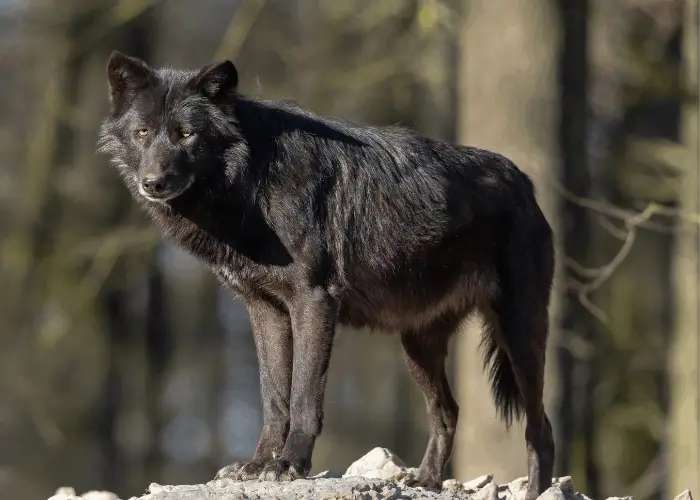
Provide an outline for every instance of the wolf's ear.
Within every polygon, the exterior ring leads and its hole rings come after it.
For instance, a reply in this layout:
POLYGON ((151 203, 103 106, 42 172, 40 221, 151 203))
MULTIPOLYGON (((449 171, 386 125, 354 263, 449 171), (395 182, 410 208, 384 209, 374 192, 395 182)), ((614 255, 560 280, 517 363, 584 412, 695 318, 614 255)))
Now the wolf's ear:
POLYGON ((230 90, 235 90, 238 84, 238 73, 234 64, 229 60, 210 65, 203 68, 192 81, 192 87, 197 90, 201 91, 206 96, 213 99, 220 95, 224 95, 230 90))
POLYGON ((108 61, 107 68, 108 78, 110 90, 110 103, 114 110, 122 100, 126 93, 132 93, 148 86, 152 71, 146 63, 140 59, 128 56, 116 50, 111 53, 108 61))

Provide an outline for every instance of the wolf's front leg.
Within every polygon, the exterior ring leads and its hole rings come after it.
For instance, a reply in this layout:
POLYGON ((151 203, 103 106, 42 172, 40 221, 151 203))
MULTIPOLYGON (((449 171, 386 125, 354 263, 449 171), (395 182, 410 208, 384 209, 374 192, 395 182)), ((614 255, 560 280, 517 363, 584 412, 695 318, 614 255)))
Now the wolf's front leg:
POLYGON ((294 349, 289 432, 281 455, 265 465, 260 476, 260 480, 290 480, 306 477, 311 468, 311 461, 315 440, 322 430, 324 396, 328 369, 335 328, 337 301, 323 289, 314 288, 309 290, 292 303, 290 310, 292 324, 294 349))
POLYGON ((263 407, 263 428, 253 458, 248 462, 236 462, 221 469, 215 478, 228 478, 236 480, 247 480, 258 479, 266 464, 280 455, 284 447, 289 428, 289 403, 292 374, 292 356, 293 348, 291 322, 288 313, 280 306, 263 299, 252 299, 246 303, 256 347, 260 373, 261 396, 263 407))

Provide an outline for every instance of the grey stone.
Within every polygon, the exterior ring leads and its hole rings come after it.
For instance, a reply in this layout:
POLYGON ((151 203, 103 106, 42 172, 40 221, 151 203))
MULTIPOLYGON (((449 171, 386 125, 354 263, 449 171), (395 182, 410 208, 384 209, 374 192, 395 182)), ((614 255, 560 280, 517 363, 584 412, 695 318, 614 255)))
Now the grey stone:
POLYGON ((75 490, 71 487, 59 487, 56 491, 54 495, 47 500, 82 500, 79 496, 76 495, 75 490))
POLYGON ((464 490, 462 483, 455 479, 450 479, 443 481, 442 488, 442 493, 448 493, 455 494, 463 492, 464 490))
POLYGON ((486 486, 487 484, 492 482, 493 478, 493 474, 486 474, 466 482, 463 485, 464 490, 468 492, 475 492, 486 486))
POLYGON ((689 489, 687 489, 674 498, 674 500, 693 500, 692 494, 691 493, 689 489))
POLYGON ((538 500, 566 500, 571 497, 567 497, 558 484, 557 486, 553 486, 544 491, 538 498, 538 500))
POLYGON ((507 486, 507 490, 510 494, 509 498, 513 500, 523 500, 526 494, 528 485, 528 477, 520 477, 510 482, 507 486))
MULTIPOLYGON (((375 448, 352 464, 342 476, 326 471, 311 477, 288 482, 258 481, 235 482, 229 479, 220 479, 197 485, 161 485, 157 483, 150 483, 147 495, 129 500, 261 500, 266 499, 289 500, 303 499, 314 500, 343 500, 347 499, 380 500, 396 499, 405 500, 417 499, 424 500, 520 500, 524 498, 528 484, 527 477, 520 477, 508 483, 499 485, 493 481, 493 475, 487 474, 463 483, 454 479, 444 481, 440 492, 430 491, 424 488, 410 487, 404 481, 416 473, 417 469, 408 467, 387 448, 375 448)), ((539 496, 540 500, 590 500, 586 495, 575 493, 570 475, 552 479, 552 487, 539 496)), ((49 500, 120 500, 111 492, 92 491, 78 497, 72 487, 59 488, 49 500)), ((674 500, 693 500, 690 491, 686 490, 674 500)), ((607 500, 632 500, 632 497, 614 497, 607 500)))
POLYGON ((337 478, 341 478, 343 474, 339 474, 333 473, 329 471, 325 471, 312 476, 307 477, 310 479, 324 479, 337 478))
POLYGON ((554 478, 552 482, 553 486, 558 486, 561 490, 566 496, 566 498, 570 498, 574 499, 576 498, 571 476, 565 476, 558 478, 554 478))
POLYGON ((342 478, 357 477, 389 479, 397 480, 406 477, 407 468, 405 463, 389 450, 385 448, 377 447, 350 465, 342 478))
POLYGON ((80 497, 83 500, 119 500, 118 496, 113 493, 105 491, 99 491, 93 490, 82 494, 80 497))
POLYGON ((474 495, 473 494, 471 498, 475 500, 499 500, 498 489, 497 485, 493 482, 489 482, 474 495))

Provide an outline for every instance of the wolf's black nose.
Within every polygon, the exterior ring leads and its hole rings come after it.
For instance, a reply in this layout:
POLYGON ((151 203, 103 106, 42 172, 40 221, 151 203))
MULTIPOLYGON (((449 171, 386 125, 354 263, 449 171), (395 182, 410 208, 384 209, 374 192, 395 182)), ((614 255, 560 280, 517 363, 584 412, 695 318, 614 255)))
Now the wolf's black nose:
POLYGON ((144 191, 148 194, 153 195, 157 195, 162 193, 167 187, 166 176, 162 175, 146 175, 142 181, 142 187, 144 191))

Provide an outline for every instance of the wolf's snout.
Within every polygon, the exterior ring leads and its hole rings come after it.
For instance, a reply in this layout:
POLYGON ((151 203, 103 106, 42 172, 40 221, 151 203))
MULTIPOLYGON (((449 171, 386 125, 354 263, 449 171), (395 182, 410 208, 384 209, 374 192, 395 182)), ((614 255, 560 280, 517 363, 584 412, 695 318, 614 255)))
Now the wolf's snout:
POLYGON ((142 176, 139 182, 139 190, 141 195, 152 201, 167 201, 179 195, 188 188, 189 188, 193 181, 192 177, 175 174, 171 172, 169 173, 149 173, 142 176))
POLYGON ((142 179, 141 184, 142 188, 145 193, 152 196, 158 196, 164 194, 167 190, 168 184, 168 180, 166 175, 147 175, 142 179))

